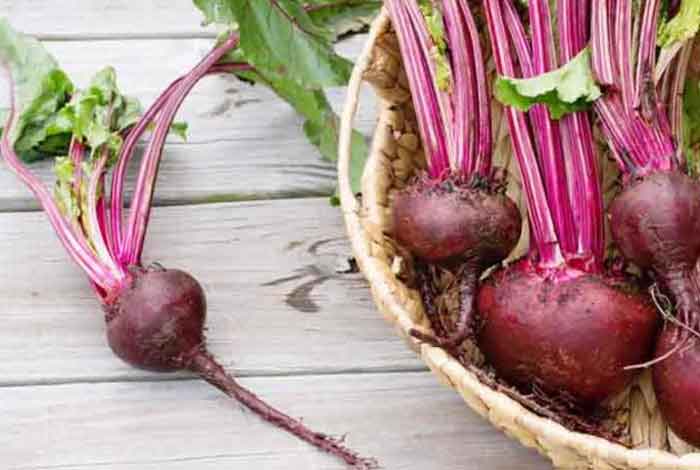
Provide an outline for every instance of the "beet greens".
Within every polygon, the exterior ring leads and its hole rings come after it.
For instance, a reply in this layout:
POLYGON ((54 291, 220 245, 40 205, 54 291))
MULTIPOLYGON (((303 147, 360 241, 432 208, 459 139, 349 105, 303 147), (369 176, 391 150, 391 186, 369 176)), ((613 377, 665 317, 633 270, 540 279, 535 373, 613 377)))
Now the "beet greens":
POLYGON ((655 312, 649 303, 630 290, 621 288, 619 280, 609 278, 603 270, 604 252, 603 205, 589 115, 578 110, 581 99, 592 100, 598 97, 584 68, 570 62, 581 61, 588 41, 587 24, 591 8, 587 2, 557 0, 551 8, 548 0, 529 0, 529 36, 516 6, 511 0, 486 0, 486 13, 497 70, 502 84, 524 96, 504 96, 509 99, 530 98, 526 114, 513 105, 506 109, 514 154, 519 166, 531 228, 530 252, 527 257, 491 276, 481 287, 478 304, 481 326, 478 335, 480 349, 501 376, 516 384, 528 387, 536 386, 551 394, 583 406, 594 406, 624 388, 635 374, 624 367, 641 362, 649 356, 656 327, 655 312), (551 117, 563 110, 561 121, 551 117), (558 37, 552 27, 556 20, 558 37))
MULTIPOLYGON (((0 23, 0 59, 7 70, 10 88, 10 110, 0 143, 0 150, 7 165, 33 192, 70 257, 83 269, 102 304, 105 315, 108 343, 116 355, 133 366, 148 370, 164 372, 188 370, 198 375, 266 420, 358 469, 375 468, 374 460, 362 458, 345 446, 341 440, 311 430, 298 420, 276 410, 239 384, 208 352, 204 335, 206 301, 203 289, 193 277, 183 271, 143 265, 142 257, 157 177, 167 135, 172 131, 181 132, 184 126, 173 122, 179 108, 194 86, 205 76, 212 73, 255 73, 259 71, 238 53, 245 37, 254 34, 256 26, 227 33, 199 64, 169 85, 143 114, 137 101, 121 93, 117 86, 114 70, 107 68, 97 73, 85 89, 77 89, 39 42, 13 30, 4 19, 0 23), (152 133, 140 162, 133 198, 128 210, 124 203, 125 175, 137 143, 150 128, 152 133), (24 162, 58 154, 55 160, 56 183, 52 192, 31 172, 24 162)), ((317 59, 317 63, 345 64, 344 60, 334 55, 327 44, 317 39, 305 38, 307 46, 317 48, 309 54, 317 59)), ((296 19, 307 18, 302 10, 296 19)), ((295 70, 302 77, 306 71, 295 70)))

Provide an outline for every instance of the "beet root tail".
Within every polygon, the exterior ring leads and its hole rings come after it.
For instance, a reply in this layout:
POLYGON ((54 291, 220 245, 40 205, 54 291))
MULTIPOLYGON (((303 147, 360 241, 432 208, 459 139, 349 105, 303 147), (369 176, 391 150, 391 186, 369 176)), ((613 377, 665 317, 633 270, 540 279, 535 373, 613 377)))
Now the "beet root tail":
POLYGON ((370 470, 379 468, 375 459, 362 457, 344 445, 342 438, 335 438, 325 434, 313 431, 297 419, 291 417, 273 408, 252 392, 242 386, 230 375, 223 368, 207 351, 201 351, 194 356, 189 364, 188 369, 195 373, 230 397, 235 399, 264 420, 284 430, 321 450, 342 460, 352 468, 359 470, 370 470))
POLYGON ((412 336, 421 341, 436 347, 440 347, 449 350, 453 350, 460 346, 473 332, 474 310, 474 306, 478 282, 478 275, 476 270, 470 266, 466 266, 459 275, 460 307, 459 317, 457 322, 453 331, 449 332, 445 332, 445 328, 435 310, 433 299, 422 295, 425 308, 427 312, 433 312, 433 314, 428 316, 435 334, 429 334, 414 329, 410 332, 412 336))
POLYGON ((676 306, 676 312, 675 319, 665 314, 668 312, 662 312, 667 320, 669 320, 677 326, 676 333, 684 342, 694 336, 700 340, 700 279, 694 264, 676 272, 667 273, 661 277, 663 281, 675 302, 676 306))

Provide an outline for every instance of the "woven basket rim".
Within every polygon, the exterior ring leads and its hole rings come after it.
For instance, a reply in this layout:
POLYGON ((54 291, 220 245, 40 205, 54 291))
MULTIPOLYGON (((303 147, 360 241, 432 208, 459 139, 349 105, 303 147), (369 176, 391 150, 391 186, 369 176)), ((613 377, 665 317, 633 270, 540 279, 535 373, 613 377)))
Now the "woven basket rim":
MULTIPOLYGON (((465 388, 478 397, 488 409, 489 419, 496 414, 501 422, 505 416, 515 428, 522 428, 533 434, 536 442, 521 442, 528 447, 561 447, 572 450, 588 457, 589 461, 598 461, 627 468, 670 468, 688 470, 700 469, 700 453, 691 453, 679 456, 667 451, 655 449, 631 449, 596 436, 570 430, 558 423, 536 414, 509 397, 480 382, 478 378, 443 350, 418 341, 408 335, 409 330, 417 325, 411 320, 404 307, 393 294, 391 285, 387 281, 387 272, 371 254, 369 249, 370 239, 363 225, 360 205, 351 188, 349 175, 351 154, 350 147, 353 124, 359 103, 359 93, 363 80, 363 73, 367 70, 377 39, 391 25, 388 13, 384 7, 371 26, 367 42, 355 66, 348 88, 347 96, 341 119, 338 170, 340 199, 347 232, 359 266, 370 284, 374 296, 382 301, 394 314, 394 322, 412 342, 414 348, 431 369, 454 389, 465 388)), ((382 98, 378 97, 380 112, 378 122, 382 122, 381 110, 386 112, 386 106, 382 106, 382 98)), ((471 408, 483 414, 483 410, 478 410, 473 403, 467 403, 471 408)), ((512 435, 514 429, 508 429, 512 435)))

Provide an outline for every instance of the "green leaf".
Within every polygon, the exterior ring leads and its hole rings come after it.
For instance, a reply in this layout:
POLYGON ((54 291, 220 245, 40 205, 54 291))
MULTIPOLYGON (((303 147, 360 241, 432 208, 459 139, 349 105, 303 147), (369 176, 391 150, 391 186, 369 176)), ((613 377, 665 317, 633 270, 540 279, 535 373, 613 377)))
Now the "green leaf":
POLYGON ((451 70, 447 54, 447 46, 445 38, 445 30, 443 18, 441 11, 433 6, 431 0, 421 0, 420 5, 420 9, 425 19, 425 23, 433 43, 431 54, 436 70, 436 85, 440 90, 445 91, 449 89, 451 81, 451 70))
POLYGON ((682 0, 679 12, 670 20, 660 25, 658 33, 658 46, 665 48, 671 46, 679 42, 684 42, 694 37, 700 28, 700 0, 682 0))
POLYGON ((547 106, 553 119, 559 119, 566 114, 587 109, 591 104, 601 96, 601 92, 594 79, 591 68, 590 59, 590 50, 586 48, 570 61, 559 69, 527 79, 519 79, 503 77, 498 78, 495 85, 495 96, 503 104, 512 106, 522 111, 527 111, 536 104, 543 104, 547 106))
POLYGON ((75 168, 73 162, 67 157, 59 157, 55 159, 54 170, 56 177, 56 182, 54 188, 54 197, 62 213, 67 216, 70 220, 75 221, 79 219, 81 212, 80 204, 74 190, 74 176, 75 168))
POLYGON ((195 4, 203 11, 208 21, 220 23, 239 30, 241 39, 240 46, 246 61, 267 76, 283 78, 294 81, 308 88, 315 88, 344 85, 349 78, 352 68, 352 63, 336 54, 333 50, 331 42, 334 36, 331 31, 315 23, 298 0, 196 0, 195 4))
POLYGON ((343 1, 333 0, 311 0, 306 2, 306 11, 316 25, 330 30, 333 34, 333 41, 348 34, 357 33, 366 30, 380 10, 383 2, 376 0, 347 0, 343 1))
POLYGON ((72 133, 73 137, 87 144, 94 156, 99 148, 106 145, 115 158, 121 147, 122 142, 121 133, 136 123, 142 114, 142 107, 137 99, 122 94, 118 86, 115 70, 111 67, 106 67, 95 74, 86 88, 75 93, 72 100, 62 112, 67 115, 72 116, 72 133))
POLYGON ((0 19, 0 61, 4 62, 9 69, 14 83, 13 93, 17 118, 15 126, 11 129, 10 138, 21 158, 26 161, 31 161, 45 157, 35 147, 49 135, 57 135, 65 122, 58 119, 56 115, 67 103, 74 88, 72 82, 60 68, 55 60, 37 40, 16 31, 11 27, 6 19, 0 19))
POLYGON ((233 1, 229 0, 193 0, 194 5, 205 15, 204 25, 215 24, 221 24, 235 27, 236 23, 236 16, 231 5, 233 1))
MULTIPOLYGON (((266 77, 257 72, 242 72, 237 75, 245 81, 264 84, 273 90, 279 96, 290 104, 305 120, 303 128, 306 136, 311 143, 318 148, 323 159, 330 162, 336 162, 338 158, 339 118, 332 108, 324 92, 320 90, 309 90, 292 81, 281 79, 277 77, 266 77)), ((352 140, 352 158, 351 165, 352 169, 351 178, 354 191, 359 192, 361 175, 368 155, 368 147, 364 137, 361 133, 354 130, 352 140)))
POLYGON ((188 137, 187 132, 188 134, 188 124, 185 122, 173 122, 170 128, 170 132, 178 136, 184 141, 186 141, 188 137))
POLYGON ((683 146, 687 161, 690 174, 696 177, 700 176, 700 79, 692 79, 687 81, 684 96, 684 141, 683 146))

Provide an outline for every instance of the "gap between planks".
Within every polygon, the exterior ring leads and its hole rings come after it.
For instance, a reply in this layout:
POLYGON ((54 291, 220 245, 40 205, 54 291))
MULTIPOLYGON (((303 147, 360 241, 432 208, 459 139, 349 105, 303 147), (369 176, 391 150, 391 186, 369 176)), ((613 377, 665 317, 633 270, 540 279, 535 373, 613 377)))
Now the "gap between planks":
MULTIPOLYGON (((57 379, 22 381, 13 382, 0 380, 0 389, 6 389, 26 387, 46 387, 64 385, 99 384, 130 383, 181 382, 195 381, 202 380, 198 376, 183 372, 174 373, 144 373, 144 375, 132 375, 116 376, 108 378, 98 377, 83 377, 79 379, 57 379)), ((278 372, 263 370, 244 370, 239 373, 233 370, 227 371, 237 378, 281 378, 304 377, 326 377, 352 375, 365 375, 415 373, 430 372, 429 368, 425 366, 406 367, 379 367, 375 368, 367 367, 350 368, 346 369, 341 368, 324 370, 316 369, 305 371, 278 372)))
MULTIPOLYGON (((343 470, 347 467, 259 419, 201 380, 171 384, 167 383, 76 385, 0 390, 0 414, 3 418, 3 432, 0 436, 3 468, 9 470, 145 470, 217 470, 246 469, 285 470, 290 469, 343 470)), ((491 470, 540 470, 551 467, 535 452, 514 444, 499 431, 473 413, 455 392, 440 385, 430 372, 413 373, 249 379, 240 381, 266 400, 293 416, 301 417, 309 426, 338 436, 346 432, 349 445, 363 454, 376 457, 387 470, 455 470, 487 468, 491 470)))

